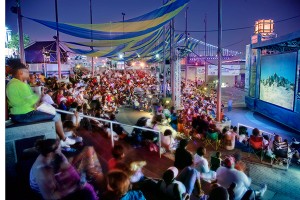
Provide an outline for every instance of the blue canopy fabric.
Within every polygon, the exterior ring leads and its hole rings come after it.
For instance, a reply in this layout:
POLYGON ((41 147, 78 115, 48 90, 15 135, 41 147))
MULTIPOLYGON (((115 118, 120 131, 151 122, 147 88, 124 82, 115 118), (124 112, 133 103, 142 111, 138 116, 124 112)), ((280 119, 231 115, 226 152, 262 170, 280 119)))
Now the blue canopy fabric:
POLYGON ((122 40, 127 39, 129 40, 152 32, 160 28, 166 24, 182 10, 187 4, 190 0, 174 0, 155 10, 141 16, 121 22, 117 22, 101 24, 82 24, 60 23, 26 17, 29 19, 53 29, 66 34, 81 38, 97 40, 122 40))

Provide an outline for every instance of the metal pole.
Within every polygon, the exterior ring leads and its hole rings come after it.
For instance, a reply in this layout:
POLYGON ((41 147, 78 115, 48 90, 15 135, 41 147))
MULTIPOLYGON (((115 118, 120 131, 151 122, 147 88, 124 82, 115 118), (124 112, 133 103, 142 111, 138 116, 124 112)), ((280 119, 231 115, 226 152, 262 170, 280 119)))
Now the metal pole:
POLYGON ((58 13, 57 4, 57 0, 55 0, 55 5, 56 21, 56 30, 57 28, 56 37, 56 53, 58 68, 58 79, 61 79, 61 65, 60 54, 59 39, 58 23, 58 13))
POLYGON ((166 84, 167 68, 165 62, 165 25, 163 28, 163 42, 162 40, 163 44, 163 96, 165 99, 166 95, 166 84))
POLYGON ((170 26, 170 61, 171 79, 171 83, 172 99, 173 105, 174 105, 176 101, 176 97, 175 84, 175 57, 174 40, 174 17, 171 21, 170 26))
MULTIPOLYGON (((91 30, 91 42, 93 45, 93 30, 92 29, 93 22, 92 18, 93 20, 92 15, 92 0, 90 0, 90 16, 91 30)), ((92 77, 94 77, 94 58, 92 55, 92 77)), ((93 47, 92 45, 92 49, 93 51, 93 47)))
POLYGON ((204 37, 205 41, 205 58, 204 63, 205 61, 204 65, 205 63, 205 81, 206 85, 208 81, 208 76, 207 61, 207 31, 206 33, 207 27, 207 16, 205 13, 205 20, 204 18, 205 28, 205 33, 204 37))
POLYGON ((23 64, 26 64, 25 57, 24 46, 23 31, 22 24, 22 20, 21 9, 20 0, 17 0, 17 13, 18 19, 17 17, 18 23, 19 39, 19 53, 20 59, 23 64))
POLYGON ((113 129, 113 125, 110 121, 110 128, 111 138, 111 142, 113 148, 114 146, 114 140, 113 129))
MULTIPOLYGON (((190 7, 186 7, 185 17, 186 21, 185 32, 185 51, 187 48, 187 39, 188 41, 187 31, 188 15, 188 8, 190 7)), ((187 87, 187 82, 188 68, 187 59, 187 55, 185 58, 185 87, 187 87)))
MULTIPOLYGON (((164 69, 163 74, 163 97, 166 98, 166 91, 167 87, 166 84, 167 68, 165 62, 165 25, 163 28, 163 71, 164 69)), ((164 0, 163 1, 163 5, 165 4, 164 1, 164 0)))
POLYGON ((44 46, 42 51, 43 53, 43 66, 44 64, 43 72, 45 76, 46 78, 47 76, 46 72, 45 59, 45 55, 46 57, 45 53, 45 49, 44 46))
MULTIPOLYGON (((125 13, 122 13, 123 17, 123 36, 124 34, 124 25, 125 13)), ((124 50, 123 59, 124 60, 123 67, 125 71, 125 52, 124 50)))
POLYGON ((221 76, 222 54, 221 43, 222 45, 222 0, 218 0, 218 79, 217 96, 217 121, 220 122, 221 122, 222 118, 221 120, 221 76))

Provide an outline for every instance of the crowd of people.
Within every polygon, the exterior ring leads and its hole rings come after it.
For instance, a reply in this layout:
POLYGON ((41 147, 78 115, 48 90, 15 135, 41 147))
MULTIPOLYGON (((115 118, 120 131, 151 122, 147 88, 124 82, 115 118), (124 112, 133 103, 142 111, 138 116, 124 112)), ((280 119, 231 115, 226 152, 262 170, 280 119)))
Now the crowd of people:
MULTIPOLYGON (((219 139, 223 141, 226 150, 233 150, 235 142, 248 143, 248 137, 239 135, 236 128, 219 130, 216 125, 216 91, 212 90, 210 94, 189 82, 187 86, 182 82, 182 107, 177 110, 164 102, 160 95, 159 80, 149 72, 138 70, 115 71, 107 70, 95 77, 78 80, 70 79, 69 83, 61 83, 55 78, 47 78, 34 74, 30 74, 26 66, 18 60, 10 60, 7 64, 10 68, 11 79, 6 86, 6 93, 11 119, 18 123, 29 123, 53 119, 59 140, 46 139, 37 142, 36 148, 40 154, 33 165, 30 174, 30 187, 45 199, 144 199, 143 190, 149 186, 149 182, 155 185, 156 189, 171 199, 187 199, 192 198, 201 199, 252 199, 263 196, 267 188, 264 184, 260 191, 255 191, 250 188, 251 180, 245 173, 245 165, 241 160, 239 155, 229 156, 222 160, 220 151, 216 155, 216 160, 219 161, 219 166, 209 166, 204 145, 199 147, 194 155, 186 149, 189 140, 193 137, 203 139, 213 133, 217 133, 219 139), (123 145, 115 145, 112 150, 112 157, 108 162, 108 173, 103 172, 93 147, 87 146, 82 149, 80 155, 70 161, 66 157, 64 153, 72 151, 72 145, 84 142, 82 137, 78 136, 76 131, 79 127, 83 128, 102 130, 108 137, 112 137, 116 140, 124 139, 135 145, 147 144, 151 150, 158 151, 158 136, 156 132, 136 130, 132 133, 127 133, 119 124, 114 124, 112 129, 105 123, 80 117, 80 113, 114 121, 121 106, 128 106, 138 110, 146 110, 153 113, 152 119, 146 119, 139 125, 160 132, 162 152, 174 152, 175 156, 174 166, 170 166, 158 180, 150 179, 144 176, 142 169, 147 163, 143 161, 124 162, 125 153, 123 145), (37 109, 43 102, 61 110, 74 112, 74 115, 64 114, 50 114, 37 109), (211 191, 209 195, 204 195, 201 185, 201 180, 211 181, 211 191), (30 87, 42 86, 41 96, 34 93, 30 87), (129 185, 133 185, 132 190, 129 185)), ((289 146, 287 141, 283 141, 278 135, 273 142, 273 153, 279 158, 279 150, 289 146)), ((295 156, 299 155, 299 142, 294 139, 291 147, 295 156)), ((262 137, 258 129, 254 129, 252 134, 256 137, 262 137)), ((271 141, 263 137, 263 144, 268 146, 271 141)), ((223 113, 222 118, 225 122, 227 118, 223 113)))

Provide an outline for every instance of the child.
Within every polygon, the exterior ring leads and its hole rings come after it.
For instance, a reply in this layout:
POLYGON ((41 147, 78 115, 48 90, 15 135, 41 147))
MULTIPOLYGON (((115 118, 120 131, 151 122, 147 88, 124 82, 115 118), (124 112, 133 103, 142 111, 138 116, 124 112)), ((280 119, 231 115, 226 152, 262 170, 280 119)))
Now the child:
POLYGON ((63 125, 63 129, 66 137, 68 137, 75 140, 78 144, 79 143, 83 141, 82 137, 77 136, 75 132, 76 131, 76 127, 72 121, 70 120, 68 120, 64 122, 63 125))
POLYGON ((221 156, 221 152, 216 152, 215 156, 211 158, 211 170, 216 171, 221 165, 222 161, 221 156))
POLYGON ((171 151, 172 149, 173 146, 174 148, 175 141, 173 137, 172 136, 172 131, 170 129, 166 129, 162 135, 161 136, 161 144, 163 148, 165 148, 166 151, 171 151))
POLYGON ((115 169, 117 165, 118 162, 123 161, 121 160, 125 157, 124 148, 122 145, 118 145, 118 144, 114 146, 112 150, 112 154, 113 158, 111 158, 108 162, 108 169, 109 171, 115 169))

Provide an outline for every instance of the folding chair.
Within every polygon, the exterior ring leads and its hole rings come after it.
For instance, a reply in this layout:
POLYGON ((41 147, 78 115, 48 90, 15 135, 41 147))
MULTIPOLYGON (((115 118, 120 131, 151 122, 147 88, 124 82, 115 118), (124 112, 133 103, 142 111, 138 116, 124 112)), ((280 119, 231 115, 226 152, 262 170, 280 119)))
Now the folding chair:
POLYGON ((218 137, 218 132, 215 132, 211 133, 207 132, 206 135, 206 137, 204 141, 205 145, 206 148, 207 145, 211 145, 216 150, 220 147, 221 143, 218 137), (216 144, 213 144, 214 143, 216 144))
POLYGON ((266 151, 266 147, 265 149, 263 142, 263 137, 257 137, 253 135, 251 135, 249 139, 248 146, 249 144, 248 157, 250 157, 250 152, 254 153, 257 158, 262 162, 264 155, 266 151), (258 155, 256 154, 260 154, 260 158, 258 155))
POLYGON ((292 156, 294 152, 290 151, 289 148, 288 144, 286 142, 286 145, 280 145, 279 148, 276 149, 274 145, 274 149, 273 153, 274 153, 276 157, 275 160, 277 160, 277 158, 282 158, 286 163, 286 169, 287 171, 291 162, 292 156))

